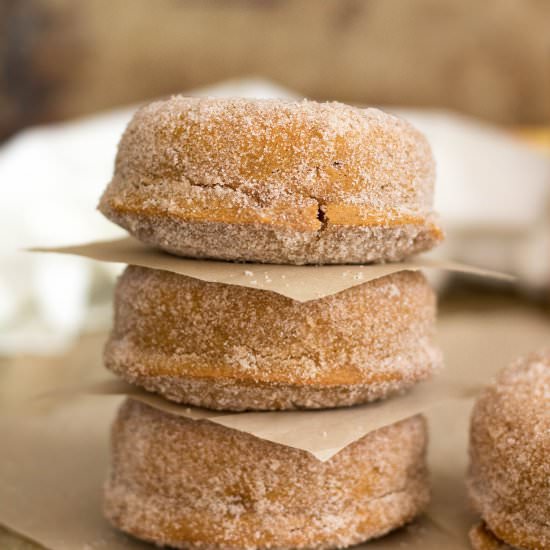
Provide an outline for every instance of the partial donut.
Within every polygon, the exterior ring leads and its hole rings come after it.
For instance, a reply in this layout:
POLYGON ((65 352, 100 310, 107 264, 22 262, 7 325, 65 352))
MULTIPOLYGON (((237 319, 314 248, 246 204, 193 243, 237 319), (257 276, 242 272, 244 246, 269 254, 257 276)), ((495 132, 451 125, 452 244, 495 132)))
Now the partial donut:
POLYGON ((100 201, 99 210, 145 243, 182 256, 275 263, 305 264, 397 261, 433 247, 443 237, 433 215, 434 161, 426 138, 405 121, 375 109, 359 109, 342 104, 299 101, 175 97, 140 108, 129 124, 119 144, 114 176, 100 201))
POLYGON ((377 279, 321 299, 302 303, 272 292, 239 286, 207 282, 168 272, 139 267, 128 267, 117 283, 114 326, 103 357, 107 368, 129 381, 177 402, 220 410, 317 408, 346 406, 382 398, 407 388, 428 377, 441 364, 441 355, 433 340, 436 312, 436 298, 424 276, 417 272, 404 271, 377 279))
POLYGON ((484 522, 480 522, 471 529, 469 535, 470 542, 474 550, 515 550, 515 549, 497 538, 488 528, 484 522))
POLYGON ((476 403, 472 416, 470 446, 469 493, 473 503, 487 526, 487 530, 508 545, 529 550, 548 550, 550 546, 550 349, 521 358, 501 373, 494 384, 487 388, 476 403))
POLYGON ((122 406, 112 432, 113 455, 111 473, 105 488, 104 505, 105 515, 115 527, 134 536, 157 544, 186 549, 217 549, 224 550, 341 548, 383 535, 413 519, 428 504, 429 492, 425 459, 427 436, 424 417, 416 416, 373 432, 348 446, 327 462, 320 462, 309 453, 274 443, 206 421, 194 421, 162 412, 142 403, 128 400, 122 406))

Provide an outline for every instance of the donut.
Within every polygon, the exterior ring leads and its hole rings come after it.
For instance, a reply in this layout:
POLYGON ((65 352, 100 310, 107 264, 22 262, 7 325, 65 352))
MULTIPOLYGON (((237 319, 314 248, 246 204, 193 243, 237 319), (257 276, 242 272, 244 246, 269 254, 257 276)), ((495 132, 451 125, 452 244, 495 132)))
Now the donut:
POLYGON ((104 511, 107 518, 115 527, 140 539, 176 548, 240 550, 269 549, 340 548, 382 535, 412 520, 427 505, 429 494, 425 456, 427 437, 425 419, 421 416, 415 416, 371 433, 346 447, 327 462, 321 462, 307 452, 260 439, 249 434, 206 421, 196 421, 173 415, 132 400, 127 400, 120 410, 112 431, 112 467, 104 492, 104 511))
POLYGON ((505 544, 528 550, 548 550, 550 546, 550 349, 520 359, 501 372, 495 383, 487 388, 478 400, 472 413, 470 443, 470 462, 468 484, 470 498, 486 525, 486 529, 505 544))
POLYGON ((360 109, 339 103, 231 98, 195 98, 178 96, 155 102, 137 111, 120 140, 113 178, 100 200, 99 211, 143 242, 175 254, 190 257, 272 263, 317 264, 395 261, 431 248, 443 238, 432 209, 435 173, 432 153, 425 137, 404 120, 372 108, 360 109))
POLYGON ((160 270, 129 266, 119 280, 116 287, 114 326, 103 355, 106 367, 129 382, 159 393, 168 399, 190 405, 223 410, 267 410, 348 406, 381 398, 405 389, 426 378, 440 365, 441 355, 433 340, 436 311, 435 295, 424 276, 418 272, 404 271, 373 280, 322 299, 301 303, 273 292, 234 285, 207 282, 160 270))

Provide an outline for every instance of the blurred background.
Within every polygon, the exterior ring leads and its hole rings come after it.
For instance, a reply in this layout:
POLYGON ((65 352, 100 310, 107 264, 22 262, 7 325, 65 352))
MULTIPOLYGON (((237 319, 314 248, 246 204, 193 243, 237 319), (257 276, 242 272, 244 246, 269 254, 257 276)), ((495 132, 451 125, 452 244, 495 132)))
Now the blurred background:
MULTIPOLYGON (((244 95, 254 97, 303 97, 377 106, 404 116, 429 136, 438 170, 436 205, 447 233, 446 243, 436 254, 517 275, 516 285, 438 273, 432 277, 439 291, 441 308, 440 335, 449 368, 460 368, 463 361, 476 361, 493 373, 515 356, 550 340, 550 4, 545 0, 131 0, 0 0, 0 401, 14 399, 15 390, 51 379, 55 368, 66 377, 101 371, 101 347, 111 321, 111 294, 118 267, 74 258, 21 252, 22 248, 37 245, 59 245, 117 237, 124 233, 101 217, 94 208, 110 177, 118 138, 138 104, 178 92, 201 95, 244 95)), ((0 548, 27 548, 27 543, 0 529, 0 548)))
POLYGON ((449 108, 499 124, 537 125, 546 123, 550 117, 550 3, 544 0, 414 0, 405 2, 396 0, 155 0, 154 5, 148 0, 84 0, 2 0, 0 39, 1 135, 5 137, 25 126, 72 117, 246 75, 259 75, 280 83, 307 97, 373 104, 449 108))

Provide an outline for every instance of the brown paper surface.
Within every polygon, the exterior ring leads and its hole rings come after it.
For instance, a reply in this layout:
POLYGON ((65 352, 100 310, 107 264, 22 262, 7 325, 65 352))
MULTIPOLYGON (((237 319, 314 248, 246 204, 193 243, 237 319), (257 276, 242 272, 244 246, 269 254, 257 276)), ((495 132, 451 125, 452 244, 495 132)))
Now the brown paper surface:
MULTIPOLYGON (((110 424, 121 397, 79 396, 53 407, 35 403, 35 407, 6 408, 5 403, 15 404, 25 397, 56 387, 61 379, 97 380, 102 367, 99 360, 101 337, 91 345, 83 342, 66 357, 50 360, 16 359, 12 368, 0 368, 0 523, 52 550, 152 550, 152 546, 130 539, 110 528, 101 515, 101 487, 106 475, 109 461, 108 440, 110 424), (54 380, 45 378, 47 371, 54 380)), ((470 403, 464 400, 445 404, 427 413, 430 427, 430 446, 428 456, 433 484, 433 500, 425 515, 410 526, 380 539, 355 548, 368 550, 406 548, 412 550, 468 550, 467 531, 476 519, 467 504, 464 477, 467 461, 467 444, 470 403)), ((550 318, 527 310, 516 310, 472 314, 454 313, 442 318, 439 327, 439 338, 446 356, 448 376, 471 381, 485 381, 516 356, 547 344, 550 325, 550 318)))
POLYGON ((195 420, 205 420, 238 430, 269 441, 307 451, 321 461, 328 460, 345 447, 370 432, 451 401, 471 398, 480 389, 464 381, 451 379, 447 376, 441 376, 429 381, 418 384, 408 392, 389 399, 354 407, 336 409, 265 412, 241 412, 233 413, 214 411, 178 404, 117 379, 110 378, 99 382, 84 384, 38 396, 58 403, 75 394, 128 396, 163 411, 195 420))
POLYGON ((304 302, 335 294, 351 287, 394 273, 405 270, 436 269, 459 272, 505 280, 514 279, 507 275, 450 261, 441 261, 425 258, 415 258, 406 262, 368 265, 339 265, 305 266, 241 263, 191 259, 175 256, 147 246, 131 237, 121 239, 71 246, 52 248, 34 248, 30 251, 69 254, 101 261, 134 265, 169 271, 205 281, 236 285, 275 292, 300 302, 304 302))

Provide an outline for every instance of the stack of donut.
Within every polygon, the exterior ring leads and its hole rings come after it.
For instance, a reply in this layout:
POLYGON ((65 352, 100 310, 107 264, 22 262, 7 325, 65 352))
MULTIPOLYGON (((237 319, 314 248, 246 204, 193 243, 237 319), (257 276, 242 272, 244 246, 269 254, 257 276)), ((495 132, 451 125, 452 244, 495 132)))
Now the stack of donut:
MULTIPOLYGON (((199 99, 180 96, 148 105, 137 112, 121 139, 113 178, 100 201, 100 211, 146 244, 180 256, 243 262, 293 264, 395 263, 432 247, 443 238, 433 213, 434 163, 427 140, 405 121, 374 109, 359 109, 337 103, 234 99, 199 99)), ((105 350, 105 366, 128 381, 182 404, 226 411, 312 409, 351 406, 392 396, 429 377, 442 361, 433 340, 436 311, 435 295, 422 273, 403 271, 355 286, 337 294, 302 303, 269 291, 204 281, 155 269, 131 266, 122 275, 116 288, 114 328, 105 350)), ((308 453, 207 422, 177 417, 132 400, 122 406, 112 432, 113 464, 105 490, 105 514, 112 524, 131 535, 162 545, 190 549, 342 548, 386 533, 413 519, 427 504, 426 423, 420 415, 365 435, 323 464, 308 453)))

